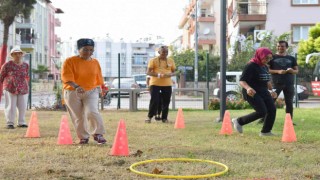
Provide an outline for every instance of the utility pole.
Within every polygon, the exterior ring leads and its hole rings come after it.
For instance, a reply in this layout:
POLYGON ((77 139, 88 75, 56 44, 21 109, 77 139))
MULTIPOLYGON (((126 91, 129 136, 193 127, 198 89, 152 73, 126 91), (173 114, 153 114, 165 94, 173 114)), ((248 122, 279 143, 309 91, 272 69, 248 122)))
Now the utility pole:
POLYGON ((227 56, 226 47, 226 35, 227 37, 226 28, 227 24, 226 19, 226 2, 227 1, 223 0, 221 2, 221 16, 220 18, 221 22, 220 33, 221 31, 220 38, 220 57, 221 55, 220 64, 220 75, 221 79, 220 88, 220 119, 218 119, 218 121, 222 121, 224 117, 224 115, 226 108, 226 63, 227 56))

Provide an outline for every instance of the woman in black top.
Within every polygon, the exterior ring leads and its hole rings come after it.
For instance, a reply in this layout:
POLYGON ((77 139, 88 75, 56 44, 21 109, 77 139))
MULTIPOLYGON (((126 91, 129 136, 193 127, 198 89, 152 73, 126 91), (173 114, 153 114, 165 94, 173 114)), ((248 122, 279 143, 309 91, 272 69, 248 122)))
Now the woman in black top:
POLYGON ((242 91, 243 96, 254 109, 256 111, 247 115, 237 118, 232 119, 235 128, 239 133, 243 133, 242 126, 252 122, 260 118, 264 118, 264 123, 261 131, 260 136, 271 136, 275 135, 271 131, 275 120, 276 114, 276 109, 273 98, 277 97, 276 93, 272 91, 272 86, 270 80, 270 75, 268 69, 267 64, 272 58, 272 52, 267 48, 258 48, 255 53, 255 55, 248 63, 245 67, 242 73, 240 80, 240 86, 243 88, 242 91))

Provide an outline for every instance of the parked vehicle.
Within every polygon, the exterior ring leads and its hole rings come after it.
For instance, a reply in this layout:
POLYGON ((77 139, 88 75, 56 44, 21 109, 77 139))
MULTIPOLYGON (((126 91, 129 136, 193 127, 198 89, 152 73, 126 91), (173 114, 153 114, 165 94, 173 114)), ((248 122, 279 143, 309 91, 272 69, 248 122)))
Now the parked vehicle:
MULTIPOLYGON (((133 75, 133 77, 140 87, 141 88, 145 88, 147 87, 146 82, 147 75, 145 74, 139 74, 137 75, 133 75)), ((176 76, 172 76, 171 78, 172 82, 172 88, 177 88, 177 78, 176 76)))
MULTIPOLYGON (((239 84, 241 73, 242 75, 242 72, 234 71, 229 71, 231 72, 226 72, 226 98, 229 100, 236 100, 240 98, 241 98, 241 88, 239 84)), ((216 83, 215 87, 216 87, 213 92, 214 97, 220 97, 220 91, 221 81, 220 72, 218 72, 216 76, 216 83)))
MULTIPOLYGON (((113 80, 111 85, 111 89, 139 89, 140 87, 134 79, 135 78, 120 78, 120 87, 118 87, 118 83, 119 79, 117 78, 113 80)), ((111 96, 112 97, 118 96, 118 91, 111 91, 109 92, 111 96)), ((129 92, 121 91, 120 90, 120 95, 129 95, 129 92)))
MULTIPOLYGON (((239 71, 229 71, 231 72, 226 72, 226 96, 227 100, 236 100, 241 98, 241 88, 239 84, 241 74, 243 73, 239 71)), ((309 93, 306 87, 305 87, 301 85, 297 85, 298 100, 301 100, 308 99, 309 93)), ((216 87, 213 92, 214 97, 220 97, 220 88, 219 88, 221 84, 220 72, 218 72, 216 78, 216 87)), ((281 92, 278 96, 278 98, 284 98, 283 92, 281 92)))
POLYGON ((146 74, 138 74, 136 75, 132 75, 132 76, 137 83, 140 87, 141 88, 146 88, 147 87, 146 82, 146 74))

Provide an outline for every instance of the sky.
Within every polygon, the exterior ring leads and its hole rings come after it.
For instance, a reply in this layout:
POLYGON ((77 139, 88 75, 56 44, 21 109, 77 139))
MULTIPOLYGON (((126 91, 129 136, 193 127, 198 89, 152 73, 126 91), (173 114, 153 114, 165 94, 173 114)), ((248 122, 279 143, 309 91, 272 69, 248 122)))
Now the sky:
POLYGON ((182 30, 178 28, 179 23, 184 13, 183 9, 188 4, 188 0, 51 0, 53 6, 61 9, 64 13, 57 16, 61 22, 61 27, 56 27, 56 34, 64 40, 70 39, 71 36, 74 39, 83 38, 106 37, 108 33, 114 41, 119 41, 121 37, 126 41, 133 41, 148 36, 149 34, 161 36, 165 38, 165 43, 170 43, 179 36, 182 35, 182 30))

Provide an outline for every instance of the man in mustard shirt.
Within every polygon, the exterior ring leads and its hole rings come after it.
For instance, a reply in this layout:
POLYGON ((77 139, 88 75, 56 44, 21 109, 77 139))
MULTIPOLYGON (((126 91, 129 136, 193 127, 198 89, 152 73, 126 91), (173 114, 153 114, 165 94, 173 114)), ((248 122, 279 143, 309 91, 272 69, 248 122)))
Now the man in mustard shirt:
POLYGON ((157 109, 161 97, 162 103, 162 112, 161 119, 163 123, 168 123, 168 114, 172 91, 172 82, 171 77, 176 75, 174 72, 176 68, 175 64, 173 59, 167 58, 168 54, 168 46, 161 46, 158 52, 159 56, 149 60, 148 64, 147 73, 151 78, 150 81, 150 93, 151 97, 149 107, 148 118, 144 121, 147 123, 151 123, 152 118, 157 114, 157 109), (159 95, 161 91, 161 96, 159 95))

